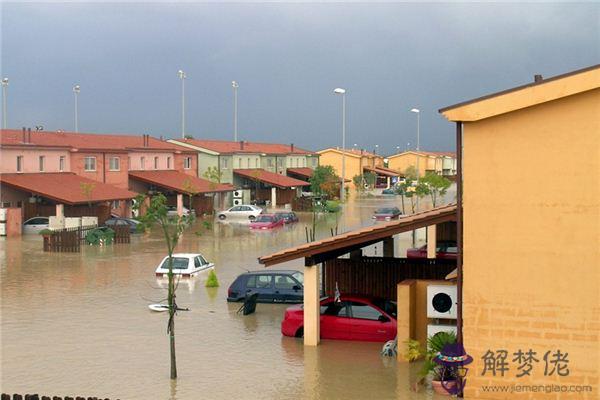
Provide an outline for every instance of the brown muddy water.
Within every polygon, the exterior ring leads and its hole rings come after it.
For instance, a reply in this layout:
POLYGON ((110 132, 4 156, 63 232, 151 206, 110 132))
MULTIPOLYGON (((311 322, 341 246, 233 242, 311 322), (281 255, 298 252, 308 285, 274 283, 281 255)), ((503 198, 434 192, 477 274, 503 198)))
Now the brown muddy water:
MULTIPOLYGON (((304 227, 311 222, 311 214, 300 214, 301 222, 272 232, 251 232, 246 225, 216 223, 211 231, 204 230, 200 222, 186 233, 177 250, 183 252, 201 252, 214 263, 221 287, 212 289, 205 288, 206 273, 180 281, 177 304, 192 311, 179 313, 176 322, 177 361, 179 376, 176 382, 169 380, 169 356, 165 314, 149 312, 147 305, 165 298, 164 281, 154 277, 154 269, 165 254, 165 246, 158 232, 134 236, 130 245, 99 247, 85 246, 79 254, 43 253, 41 237, 33 236, 0 241, 1 315, 1 392, 35 394, 96 396, 125 399, 415 399, 438 398, 425 388, 416 393, 410 390, 420 364, 408 364, 380 356, 381 343, 326 341, 316 348, 304 348, 300 339, 281 337, 280 326, 286 305, 259 304, 254 315, 244 317, 236 312, 240 305, 226 303, 227 287, 241 272, 263 268, 256 260, 259 256, 306 242, 304 227)), ((400 203, 400 199, 370 198, 349 201, 338 221, 340 231, 372 224, 371 215, 376 207, 400 203)), ((330 215, 319 218, 317 238, 328 237, 337 219, 330 215)), ((410 235, 400 237, 398 252, 410 246, 410 235)), ((279 268, 302 269, 302 260, 283 264, 279 268)), ((381 253, 381 249, 370 248, 367 254, 381 253)))

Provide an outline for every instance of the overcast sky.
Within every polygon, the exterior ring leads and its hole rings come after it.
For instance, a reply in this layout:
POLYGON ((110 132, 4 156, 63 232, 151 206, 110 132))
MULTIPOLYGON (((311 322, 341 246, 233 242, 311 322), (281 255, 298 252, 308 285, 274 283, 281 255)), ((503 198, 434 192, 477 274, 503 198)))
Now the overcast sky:
POLYGON ((347 145, 372 150, 378 143, 381 154, 416 145, 416 115, 408 111, 414 107, 421 108, 421 149, 450 150, 454 148, 453 126, 437 113, 438 108, 532 81, 534 73, 548 77, 600 63, 600 4, 594 3, 475 4, 471 3, 292 4, 130 3, 3 3, 1 19, 1 75, 8 78, 8 127, 43 125, 46 130, 74 130, 74 84, 82 85, 79 100, 79 127, 82 132, 148 134, 176 138, 181 132, 181 111, 179 69, 186 71, 187 132, 198 138, 233 139, 233 102, 232 79, 239 82, 239 135, 244 140, 289 142, 312 150, 341 145, 341 98, 332 94, 335 87, 347 88, 347 145))

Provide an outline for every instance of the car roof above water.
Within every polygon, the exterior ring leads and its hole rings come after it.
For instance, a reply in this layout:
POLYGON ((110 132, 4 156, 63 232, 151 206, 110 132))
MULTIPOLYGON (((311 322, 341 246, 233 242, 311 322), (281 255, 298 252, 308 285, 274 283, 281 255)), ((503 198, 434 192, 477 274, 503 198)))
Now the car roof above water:
POLYGON ((247 275, 266 274, 280 274, 291 275, 299 272, 301 271, 293 270, 272 270, 267 270, 249 271, 242 274, 243 275, 247 275))

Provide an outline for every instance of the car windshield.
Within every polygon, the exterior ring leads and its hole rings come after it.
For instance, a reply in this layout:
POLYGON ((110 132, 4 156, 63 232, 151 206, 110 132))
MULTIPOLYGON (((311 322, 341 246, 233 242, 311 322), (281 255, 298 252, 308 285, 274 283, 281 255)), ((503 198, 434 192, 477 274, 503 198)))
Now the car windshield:
POLYGON ((303 284, 303 273, 301 272, 296 272, 292 274, 292 277, 296 279, 296 280, 302 284, 303 284))
POLYGON ((373 300, 373 304, 379 308, 384 311, 389 315, 395 318, 397 318, 397 308, 396 303, 391 301, 379 299, 373 300))
POLYGON ((274 217, 272 216, 262 215, 258 217, 257 216, 256 222, 272 222, 274 221, 274 217))
MULTIPOLYGON (((183 257, 174 257, 172 258, 173 262, 173 269, 187 269, 188 267, 188 259, 183 257)), ((169 258, 167 257, 164 261, 161 266, 161 269, 164 269, 168 270, 169 268, 169 258)))
POLYGON ((395 213, 397 209, 395 208, 381 208, 376 211, 376 214, 393 214, 395 213))

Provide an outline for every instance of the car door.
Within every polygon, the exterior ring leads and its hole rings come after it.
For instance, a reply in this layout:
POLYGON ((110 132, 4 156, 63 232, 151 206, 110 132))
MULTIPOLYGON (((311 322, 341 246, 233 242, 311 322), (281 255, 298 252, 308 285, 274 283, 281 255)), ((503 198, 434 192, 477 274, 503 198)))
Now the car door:
POLYGON ((297 302, 302 300, 302 288, 300 284, 294 279, 288 275, 278 274, 274 276, 275 281, 274 284, 274 302, 297 302))
POLYGON ((352 320, 350 329, 352 340, 383 342, 394 339, 396 332, 395 322, 373 306, 363 302, 353 300, 350 304, 351 320, 352 320))
POLYGON ((321 304, 320 327, 320 337, 324 339, 349 340, 351 339, 350 325, 351 325, 347 306, 347 302, 336 302, 332 300, 321 304))
POLYGON ((256 274, 255 290, 258 295, 257 301, 262 302, 273 302, 274 300, 273 275, 269 274, 256 274))

